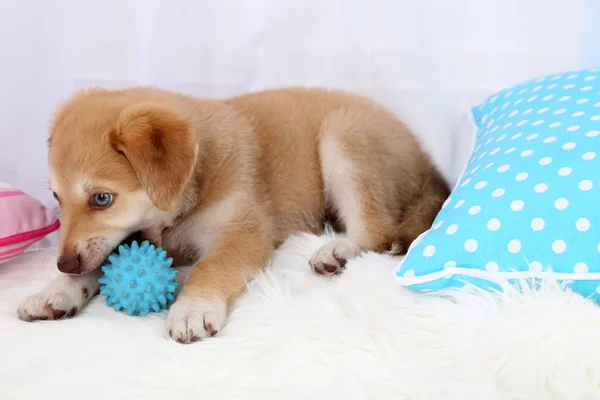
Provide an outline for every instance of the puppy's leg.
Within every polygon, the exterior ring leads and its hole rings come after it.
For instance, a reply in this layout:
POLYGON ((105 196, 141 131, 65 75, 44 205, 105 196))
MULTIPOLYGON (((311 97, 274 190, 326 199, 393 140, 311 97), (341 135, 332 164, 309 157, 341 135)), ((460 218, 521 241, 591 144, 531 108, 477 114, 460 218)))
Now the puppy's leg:
POLYGON ((53 280, 40 292, 24 299, 18 308, 17 314, 20 319, 25 321, 48 320, 55 320, 67 317, 73 317, 98 291, 99 287, 98 278, 103 274, 99 269, 83 275, 74 275, 60 274, 53 280))
POLYGON ((315 252, 310 260, 311 267, 318 273, 329 275, 339 273, 344 267, 348 259, 356 256, 363 251, 385 251, 397 245, 407 246, 416 235, 427 229, 448 193, 445 184, 413 136, 395 117, 384 110, 374 106, 367 108, 340 110, 329 115, 324 122, 321 131, 319 151, 326 200, 333 208, 346 229, 346 237, 332 241, 315 252))
POLYGON ((205 337, 214 336, 221 328, 226 318, 228 306, 244 289, 248 281, 264 268, 273 249, 273 243, 269 229, 265 222, 251 218, 235 221, 222 228, 213 251, 194 265, 175 303, 171 306, 166 325, 166 335, 180 343, 188 343, 198 341, 205 337))
POLYGON ((334 240, 324 245, 313 254, 309 262, 313 270, 320 274, 328 275, 340 273, 344 268, 348 259, 356 257, 362 250, 378 249, 382 247, 382 243, 386 240, 386 233, 393 231, 393 220, 391 216, 386 215, 387 210, 383 209, 378 210, 378 205, 367 197, 364 192, 364 182, 361 182, 360 166, 355 163, 344 148, 343 142, 334 137, 327 137, 322 140, 320 147, 322 162, 322 169, 327 201, 331 203, 345 226, 346 237, 334 240))

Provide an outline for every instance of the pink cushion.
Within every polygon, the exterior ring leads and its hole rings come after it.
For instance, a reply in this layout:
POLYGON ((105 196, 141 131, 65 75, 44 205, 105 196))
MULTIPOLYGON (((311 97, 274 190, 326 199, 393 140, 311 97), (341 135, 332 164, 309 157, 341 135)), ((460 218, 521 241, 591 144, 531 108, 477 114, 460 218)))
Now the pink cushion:
POLYGON ((58 229, 60 224, 57 218, 49 209, 45 207, 36 199, 16 189, 5 183, 0 181, 0 264, 23 253, 27 248, 50 233, 58 229))

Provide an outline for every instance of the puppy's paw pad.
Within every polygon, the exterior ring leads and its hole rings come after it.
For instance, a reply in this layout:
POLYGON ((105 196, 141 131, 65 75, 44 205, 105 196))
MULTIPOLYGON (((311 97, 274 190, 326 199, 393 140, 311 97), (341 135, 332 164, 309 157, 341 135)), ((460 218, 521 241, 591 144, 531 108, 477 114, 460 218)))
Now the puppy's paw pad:
POLYGON ((344 239, 338 239, 324 245, 313 254, 309 262, 310 266, 316 273, 324 275, 332 275, 341 273, 345 268, 348 259, 355 257, 359 254, 359 250, 357 246, 344 239))
POLYGON ((183 298, 175 302, 171 307, 166 324, 166 332, 167 336, 179 343, 192 343, 216 335, 221 328, 226 318, 226 304, 219 300, 211 300, 203 298, 196 299, 188 298, 183 298))
POLYGON ((17 312, 19 318, 24 321, 51 320, 57 320, 66 317, 73 317, 81 307, 81 300, 67 291, 50 293, 41 293, 27 297, 19 306, 17 312))

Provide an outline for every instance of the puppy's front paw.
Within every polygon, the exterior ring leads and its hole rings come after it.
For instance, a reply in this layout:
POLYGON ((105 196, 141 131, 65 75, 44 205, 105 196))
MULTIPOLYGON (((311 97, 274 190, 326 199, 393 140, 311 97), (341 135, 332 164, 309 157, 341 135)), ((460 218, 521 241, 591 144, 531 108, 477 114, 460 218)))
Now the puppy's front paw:
POLYGON ((166 324, 166 334, 172 339, 180 343, 190 343, 199 341, 204 338, 214 336, 221 328, 226 318, 227 306, 223 301, 217 299, 195 298, 184 296, 176 301, 171 307, 168 316, 166 324))
POLYGON ((25 298, 19 307, 17 312, 20 319, 25 321, 48 320, 56 320, 74 316, 79 310, 83 304, 84 293, 80 292, 76 293, 72 290, 63 290, 61 291, 47 293, 43 292, 25 298))
POLYGON ((312 269, 317 273, 324 275, 329 275, 338 274, 342 272, 349 258, 355 257, 360 253, 358 246, 346 239, 336 239, 324 245, 313 254, 309 262, 312 269))

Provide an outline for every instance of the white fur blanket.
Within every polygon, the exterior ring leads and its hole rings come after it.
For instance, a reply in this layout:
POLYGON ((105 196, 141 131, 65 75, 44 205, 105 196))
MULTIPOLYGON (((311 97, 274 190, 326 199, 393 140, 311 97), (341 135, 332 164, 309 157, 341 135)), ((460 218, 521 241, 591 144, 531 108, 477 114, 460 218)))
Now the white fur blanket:
POLYGON ((72 320, 29 323, 18 321, 15 311, 20 299, 42 287, 53 269, 47 252, 30 253, 0 267, 0 357, 0 399, 272 399, 560 399, 600 399, 600 307, 548 283, 541 291, 520 294, 513 292, 498 296, 465 291, 448 293, 443 297, 413 293, 395 285, 391 274, 399 259, 373 253, 348 263, 345 273, 329 279, 313 274, 307 263, 309 256, 328 238, 305 235, 291 238, 276 254, 272 268, 253 282, 234 310, 226 327, 215 338, 191 345, 180 345, 163 337, 164 312, 146 317, 128 317, 107 308, 99 297, 72 320))

